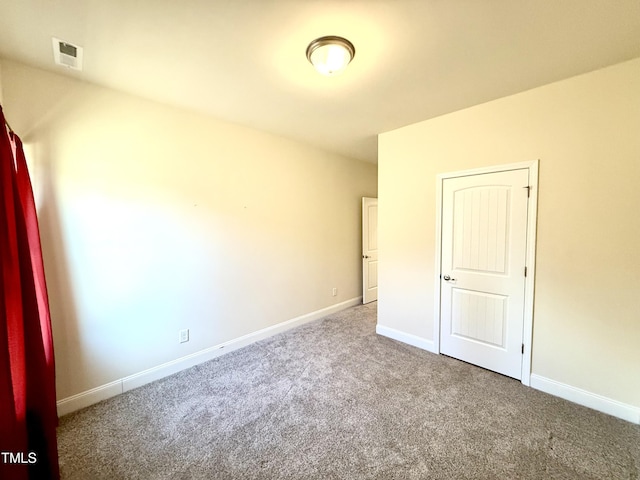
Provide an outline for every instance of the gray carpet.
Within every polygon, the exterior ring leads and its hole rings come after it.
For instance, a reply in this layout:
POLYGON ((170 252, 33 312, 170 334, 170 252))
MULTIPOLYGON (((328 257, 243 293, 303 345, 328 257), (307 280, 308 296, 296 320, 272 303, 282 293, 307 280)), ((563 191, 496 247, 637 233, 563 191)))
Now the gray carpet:
POLYGON ((447 357, 436 355, 375 335, 376 304, 355 307, 279 335, 62 418, 58 429, 62 479, 558 479, 638 479, 640 467, 640 427, 525 387, 518 382, 447 357))

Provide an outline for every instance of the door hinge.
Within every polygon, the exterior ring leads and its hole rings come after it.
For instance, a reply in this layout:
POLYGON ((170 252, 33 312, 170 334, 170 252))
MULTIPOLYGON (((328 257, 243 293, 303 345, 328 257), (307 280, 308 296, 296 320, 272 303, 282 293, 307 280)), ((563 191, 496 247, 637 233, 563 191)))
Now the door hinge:
POLYGON ((529 199, 530 195, 531 189, 533 187, 529 186, 526 186, 522 188, 528 189, 527 190, 527 196, 529 199))
POLYGON ((527 277, 527 266, 525 266, 524 269, 524 276, 527 277))
POLYGON ((524 354, 524 348, 525 348, 524 344, 522 344, 521 349, 521 353, 524 354))

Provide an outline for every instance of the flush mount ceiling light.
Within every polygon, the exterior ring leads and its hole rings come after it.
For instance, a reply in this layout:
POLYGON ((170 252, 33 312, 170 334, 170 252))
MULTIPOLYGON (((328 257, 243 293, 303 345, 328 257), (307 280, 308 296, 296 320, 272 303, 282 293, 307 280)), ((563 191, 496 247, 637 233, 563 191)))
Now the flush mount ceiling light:
POLYGON ((311 42, 307 48, 306 53, 307 58, 319 73, 329 76, 338 74, 342 72, 352 60, 355 54, 355 49, 352 43, 346 39, 338 36, 325 36, 316 39, 311 42))

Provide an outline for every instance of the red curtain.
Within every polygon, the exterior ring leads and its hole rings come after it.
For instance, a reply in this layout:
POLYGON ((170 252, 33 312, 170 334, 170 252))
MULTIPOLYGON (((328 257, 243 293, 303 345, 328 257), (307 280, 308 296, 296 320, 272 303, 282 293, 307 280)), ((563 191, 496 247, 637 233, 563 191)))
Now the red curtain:
POLYGON ((53 346, 49 308, 36 209, 22 144, 18 136, 8 129, 4 115, 0 106, 0 412, 0 478, 16 480, 29 479, 59 479, 56 431, 57 421, 53 346))

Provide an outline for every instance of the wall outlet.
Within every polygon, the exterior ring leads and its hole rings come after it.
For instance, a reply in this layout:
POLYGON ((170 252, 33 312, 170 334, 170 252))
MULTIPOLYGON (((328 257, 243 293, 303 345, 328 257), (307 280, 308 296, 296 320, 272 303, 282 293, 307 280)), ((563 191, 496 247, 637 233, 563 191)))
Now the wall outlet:
POLYGON ((332 290, 332 296, 336 296, 337 294, 337 288, 334 287, 332 290))
POLYGON ((179 331, 179 343, 184 343, 189 341, 189 329, 184 329, 179 331))

